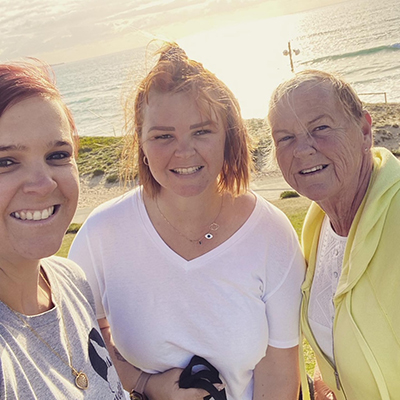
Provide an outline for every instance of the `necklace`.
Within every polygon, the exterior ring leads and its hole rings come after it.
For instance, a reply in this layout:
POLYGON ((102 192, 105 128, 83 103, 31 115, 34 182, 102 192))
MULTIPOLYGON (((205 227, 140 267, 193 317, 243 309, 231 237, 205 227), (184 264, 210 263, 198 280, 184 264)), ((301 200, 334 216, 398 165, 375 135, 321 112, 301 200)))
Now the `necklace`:
MULTIPOLYGON (((64 330, 69 358, 69 361, 67 361, 43 339, 40 335, 22 316, 7 305, 6 305, 14 315, 16 315, 18 318, 43 344, 66 365, 70 368, 72 373, 75 377, 75 384, 78 388, 82 390, 86 390, 89 385, 89 381, 87 375, 83 372, 75 369, 72 364, 72 355, 71 348, 61 307, 61 302, 60 304, 60 310, 61 318, 64 330)), ((43 280, 50 290, 50 294, 52 292, 50 284, 44 276, 40 270, 40 275, 43 280)))
POLYGON ((177 232, 177 233, 188 241, 192 243, 202 245, 203 241, 203 238, 209 240, 213 239, 214 236, 212 232, 214 232, 218 230, 220 226, 216 222, 220 215, 223 207, 223 198, 222 196, 220 208, 218 213, 214 220, 209 226, 207 233, 201 236, 200 238, 196 239, 191 239, 184 234, 173 225, 170 222, 162 212, 159 207, 157 197, 156 200, 156 205, 158 210, 160 214, 169 226, 177 232))

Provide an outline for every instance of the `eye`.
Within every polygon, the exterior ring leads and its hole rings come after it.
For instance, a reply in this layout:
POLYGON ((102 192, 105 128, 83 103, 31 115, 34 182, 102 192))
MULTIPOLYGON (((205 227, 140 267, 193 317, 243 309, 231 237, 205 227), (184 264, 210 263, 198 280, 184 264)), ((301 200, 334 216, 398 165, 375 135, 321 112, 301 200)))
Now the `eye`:
POLYGON ((15 160, 14 162, 13 160, 8 158, 3 158, 5 159, 0 159, 0 168, 7 168, 13 166, 15 164, 15 160))
POLYGON ((212 133, 212 131, 208 129, 201 129, 196 131, 195 130, 194 135, 199 136, 207 134, 212 133))
POLYGON ((286 135, 281 137, 280 137, 276 139, 276 143, 283 143, 287 142, 293 138, 293 136, 291 135, 286 135))
POLYGON ((72 154, 66 151, 56 151, 58 152, 54 152, 47 156, 47 160, 50 161, 65 161, 70 159, 72 154))
POLYGON ((328 127, 330 126, 324 125, 320 125, 313 129, 313 131, 322 131, 330 128, 328 127))
POLYGON ((154 139, 159 140, 168 139, 172 138, 172 135, 170 134, 160 134, 162 135, 158 135, 154 137, 154 139))

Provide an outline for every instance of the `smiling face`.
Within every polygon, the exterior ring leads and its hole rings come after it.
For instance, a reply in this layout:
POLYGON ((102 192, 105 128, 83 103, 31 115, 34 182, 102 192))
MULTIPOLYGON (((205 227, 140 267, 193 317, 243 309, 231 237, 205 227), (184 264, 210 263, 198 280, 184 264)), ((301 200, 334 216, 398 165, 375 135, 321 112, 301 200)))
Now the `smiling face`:
POLYGON ((217 178, 221 171, 224 159, 225 133, 224 127, 215 114, 211 121, 201 114, 195 102, 188 94, 182 93, 170 94, 166 93, 150 92, 149 101, 145 108, 141 141, 143 150, 148 160, 150 170, 153 177, 161 185, 161 191, 166 190, 183 197, 196 196, 207 190, 216 191, 217 178))
POLYGON ((369 151, 372 141, 370 125, 364 116, 359 124, 349 120, 337 98, 333 95, 331 87, 327 83, 315 84, 305 83, 292 91, 288 96, 282 98, 271 112, 269 117, 272 135, 275 144, 277 161, 287 182, 299 193, 319 203, 326 201, 335 203, 341 201, 352 201, 363 177, 363 173, 369 170, 371 156, 369 151))
POLYGON ((0 267, 7 263, 18 263, 24 260, 36 260, 54 254, 60 247, 64 234, 72 219, 77 206, 79 187, 77 166, 73 154, 73 141, 68 121, 59 102, 36 96, 21 101, 7 109, 0 118, 0 267))

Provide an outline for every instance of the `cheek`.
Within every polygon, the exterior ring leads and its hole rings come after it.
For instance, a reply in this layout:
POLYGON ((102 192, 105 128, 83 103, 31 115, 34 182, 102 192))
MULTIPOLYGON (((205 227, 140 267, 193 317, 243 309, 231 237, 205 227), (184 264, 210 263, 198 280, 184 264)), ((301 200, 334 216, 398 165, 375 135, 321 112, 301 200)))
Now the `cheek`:
POLYGON ((288 151, 283 150, 275 149, 275 156, 278 164, 283 174, 286 175, 289 173, 290 168, 292 160, 292 158, 289 153, 288 151))

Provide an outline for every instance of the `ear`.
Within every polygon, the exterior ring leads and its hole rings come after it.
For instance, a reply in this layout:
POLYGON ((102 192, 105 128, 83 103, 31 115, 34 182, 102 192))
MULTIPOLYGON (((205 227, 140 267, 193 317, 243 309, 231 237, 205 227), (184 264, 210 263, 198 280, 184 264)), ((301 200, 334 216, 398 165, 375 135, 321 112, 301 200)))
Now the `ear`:
POLYGON ((364 144, 366 148, 370 149, 371 148, 373 144, 372 129, 372 119, 370 115, 366 110, 363 117, 361 121, 361 128, 364 140, 364 144))

